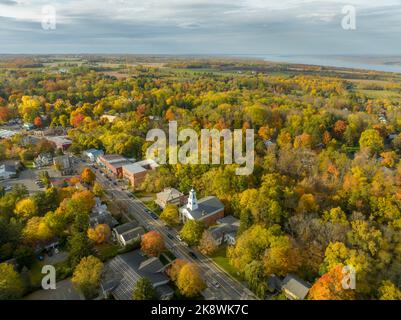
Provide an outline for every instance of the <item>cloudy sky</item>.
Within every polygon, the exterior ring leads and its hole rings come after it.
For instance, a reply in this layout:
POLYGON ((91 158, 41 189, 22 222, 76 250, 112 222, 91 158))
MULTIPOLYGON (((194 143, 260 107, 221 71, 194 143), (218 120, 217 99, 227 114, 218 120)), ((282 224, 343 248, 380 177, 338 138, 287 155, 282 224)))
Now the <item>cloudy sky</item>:
POLYGON ((401 55, 401 0, 209 0, 46 0, 0 0, 0 53, 144 53, 167 54, 362 54, 376 54, 401 55), (356 10, 356 30, 344 30, 341 25, 344 15, 341 10, 347 5, 353 5, 356 10), (56 12, 55 21, 55 29, 50 29, 53 8, 56 12))

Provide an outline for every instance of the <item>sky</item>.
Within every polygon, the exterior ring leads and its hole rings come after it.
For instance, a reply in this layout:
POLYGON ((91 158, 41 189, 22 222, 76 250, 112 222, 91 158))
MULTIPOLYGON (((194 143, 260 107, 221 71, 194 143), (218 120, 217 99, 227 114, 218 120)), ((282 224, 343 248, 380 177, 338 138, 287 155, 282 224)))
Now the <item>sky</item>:
POLYGON ((50 53, 122 53, 145 54, 219 54, 270 55, 281 54, 292 55, 309 54, 374 55, 401 55, 401 0, 223 0, 38 0, 0 0, 0 53, 23 53, 27 54, 50 53), (355 7, 355 30, 347 30, 342 27, 343 18, 348 22, 349 12, 343 13, 343 9, 346 5, 355 7))

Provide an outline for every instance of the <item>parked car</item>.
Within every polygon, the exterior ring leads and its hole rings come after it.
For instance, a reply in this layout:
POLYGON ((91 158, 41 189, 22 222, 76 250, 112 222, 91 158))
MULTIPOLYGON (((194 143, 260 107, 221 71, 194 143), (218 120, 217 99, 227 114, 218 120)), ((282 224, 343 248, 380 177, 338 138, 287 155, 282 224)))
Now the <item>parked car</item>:
POLYGON ((197 258, 198 260, 198 258, 194 252, 190 251, 189 252, 188 254, 192 257, 192 258, 196 260, 197 258))
POLYGON ((153 219, 158 220, 159 218, 157 215, 152 212, 150 214, 153 219))
POLYGON ((213 279, 211 282, 212 284, 215 288, 219 288, 220 286, 220 285, 217 281, 213 279))
POLYGON ((168 233, 167 236, 169 239, 174 240, 174 236, 168 233))

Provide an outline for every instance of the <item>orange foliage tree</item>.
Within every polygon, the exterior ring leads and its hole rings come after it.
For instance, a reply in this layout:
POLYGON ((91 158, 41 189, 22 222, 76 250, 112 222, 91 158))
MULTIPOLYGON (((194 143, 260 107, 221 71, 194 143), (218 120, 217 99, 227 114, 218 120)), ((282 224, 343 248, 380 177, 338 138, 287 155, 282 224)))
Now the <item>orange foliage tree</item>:
POLYGON ((343 289, 343 280, 345 275, 342 271, 343 265, 339 264, 328 272, 319 278, 312 287, 309 292, 308 298, 312 300, 350 300, 355 299, 355 294, 354 290, 350 289, 343 289))
POLYGON ((154 231, 151 231, 143 235, 141 243, 141 250, 146 254, 150 256, 158 256, 165 248, 165 244, 163 238, 158 232, 154 231))

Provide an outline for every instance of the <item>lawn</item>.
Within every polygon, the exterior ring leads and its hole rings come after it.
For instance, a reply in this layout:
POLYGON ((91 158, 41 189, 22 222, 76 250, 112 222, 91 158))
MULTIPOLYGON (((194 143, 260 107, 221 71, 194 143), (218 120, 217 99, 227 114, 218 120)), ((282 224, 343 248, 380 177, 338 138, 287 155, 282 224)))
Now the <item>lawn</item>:
POLYGON ((239 270, 229 264, 228 257, 227 259, 226 252, 227 246, 221 246, 214 254, 210 256, 211 259, 223 269, 233 277, 239 281, 240 281, 244 280, 238 275, 239 270))

